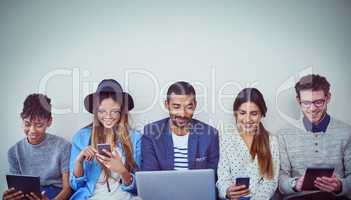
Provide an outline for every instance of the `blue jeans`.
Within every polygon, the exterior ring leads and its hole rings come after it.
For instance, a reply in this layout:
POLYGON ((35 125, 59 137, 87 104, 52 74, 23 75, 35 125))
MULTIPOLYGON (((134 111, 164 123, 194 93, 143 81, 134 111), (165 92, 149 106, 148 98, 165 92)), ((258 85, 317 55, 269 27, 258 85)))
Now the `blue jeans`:
POLYGON ((43 186, 41 187, 41 191, 45 191, 46 196, 47 196, 50 200, 53 199, 61 192, 62 188, 50 185, 48 186, 43 186))

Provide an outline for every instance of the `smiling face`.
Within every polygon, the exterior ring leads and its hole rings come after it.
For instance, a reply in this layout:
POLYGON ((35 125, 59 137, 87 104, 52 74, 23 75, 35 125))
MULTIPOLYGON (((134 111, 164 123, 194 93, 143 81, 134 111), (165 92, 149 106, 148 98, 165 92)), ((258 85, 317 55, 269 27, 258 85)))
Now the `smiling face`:
POLYGON ((330 101, 330 97, 331 97, 330 93, 328 94, 324 94, 326 93, 322 90, 315 90, 317 91, 309 90, 301 90, 300 93, 300 97, 296 98, 298 102, 305 117, 311 122, 315 124, 319 123, 323 118, 327 110, 327 105, 330 101))
POLYGON ((196 103, 195 96, 193 95, 182 95, 170 94, 169 99, 165 101, 165 105, 166 107, 169 111, 171 121, 171 125, 172 125, 178 128, 187 128, 191 121, 196 107, 196 103))
POLYGON ((111 128, 115 126, 120 120, 121 116, 121 108, 120 104, 111 98, 105 98, 107 99, 103 99, 100 104, 97 111, 97 117, 100 123, 106 128, 111 128))
POLYGON ((256 133, 259 127, 259 125, 261 121, 262 116, 261 112, 259 108, 255 103, 251 102, 245 102, 240 105, 238 110, 234 112, 238 129, 240 133, 256 133))
POLYGON ((24 118, 23 120, 22 118, 23 128, 24 132, 27 137, 28 142, 31 144, 35 145, 39 144, 45 139, 46 129, 50 126, 52 122, 52 118, 48 119, 44 119, 38 118, 32 119, 28 118, 24 118))

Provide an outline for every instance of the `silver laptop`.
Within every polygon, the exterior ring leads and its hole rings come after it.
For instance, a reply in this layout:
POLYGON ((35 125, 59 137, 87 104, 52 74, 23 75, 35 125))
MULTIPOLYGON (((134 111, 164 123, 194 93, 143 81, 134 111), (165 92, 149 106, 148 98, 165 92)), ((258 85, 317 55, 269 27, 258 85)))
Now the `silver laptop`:
POLYGON ((170 171, 146 171, 136 172, 136 181, 137 185, 138 195, 142 200, 208 200, 216 200, 215 185, 215 177, 213 169, 204 169, 202 170, 190 170, 178 171, 174 170, 170 171))

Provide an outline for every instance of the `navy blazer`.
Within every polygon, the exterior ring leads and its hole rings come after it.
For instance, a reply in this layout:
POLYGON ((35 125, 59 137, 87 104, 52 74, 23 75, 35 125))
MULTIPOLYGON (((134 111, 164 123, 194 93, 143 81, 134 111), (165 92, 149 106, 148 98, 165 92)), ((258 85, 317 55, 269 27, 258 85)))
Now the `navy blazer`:
MULTIPOLYGON (((169 117, 152 123, 145 126, 141 144, 142 154, 141 170, 145 171, 166 170, 174 170, 174 159, 173 142, 169 124, 169 117)), ((219 157, 219 147, 218 130, 196 119, 192 119, 191 123, 192 125, 190 129, 188 144, 188 163, 189 169, 213 169, 216 174, 217 168, 219 157)))

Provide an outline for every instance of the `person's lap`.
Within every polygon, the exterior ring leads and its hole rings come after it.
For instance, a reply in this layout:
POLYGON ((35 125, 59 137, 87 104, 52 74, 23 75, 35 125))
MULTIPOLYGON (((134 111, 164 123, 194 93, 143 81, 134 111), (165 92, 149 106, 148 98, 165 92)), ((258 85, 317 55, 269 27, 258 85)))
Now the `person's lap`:
POLYGON ((53 199, 61 192, 62 188, 50 185, 48 186, 43 186, 41 187, 41 191, 45 191, 46 196, 50 199, 53 199))
POLYGON ((321 192, 313 192, 315 193, 299 194, 285 197, 284 200, 349 200, 345 197, 338 197, 332 194, 333 193, 321 192))

